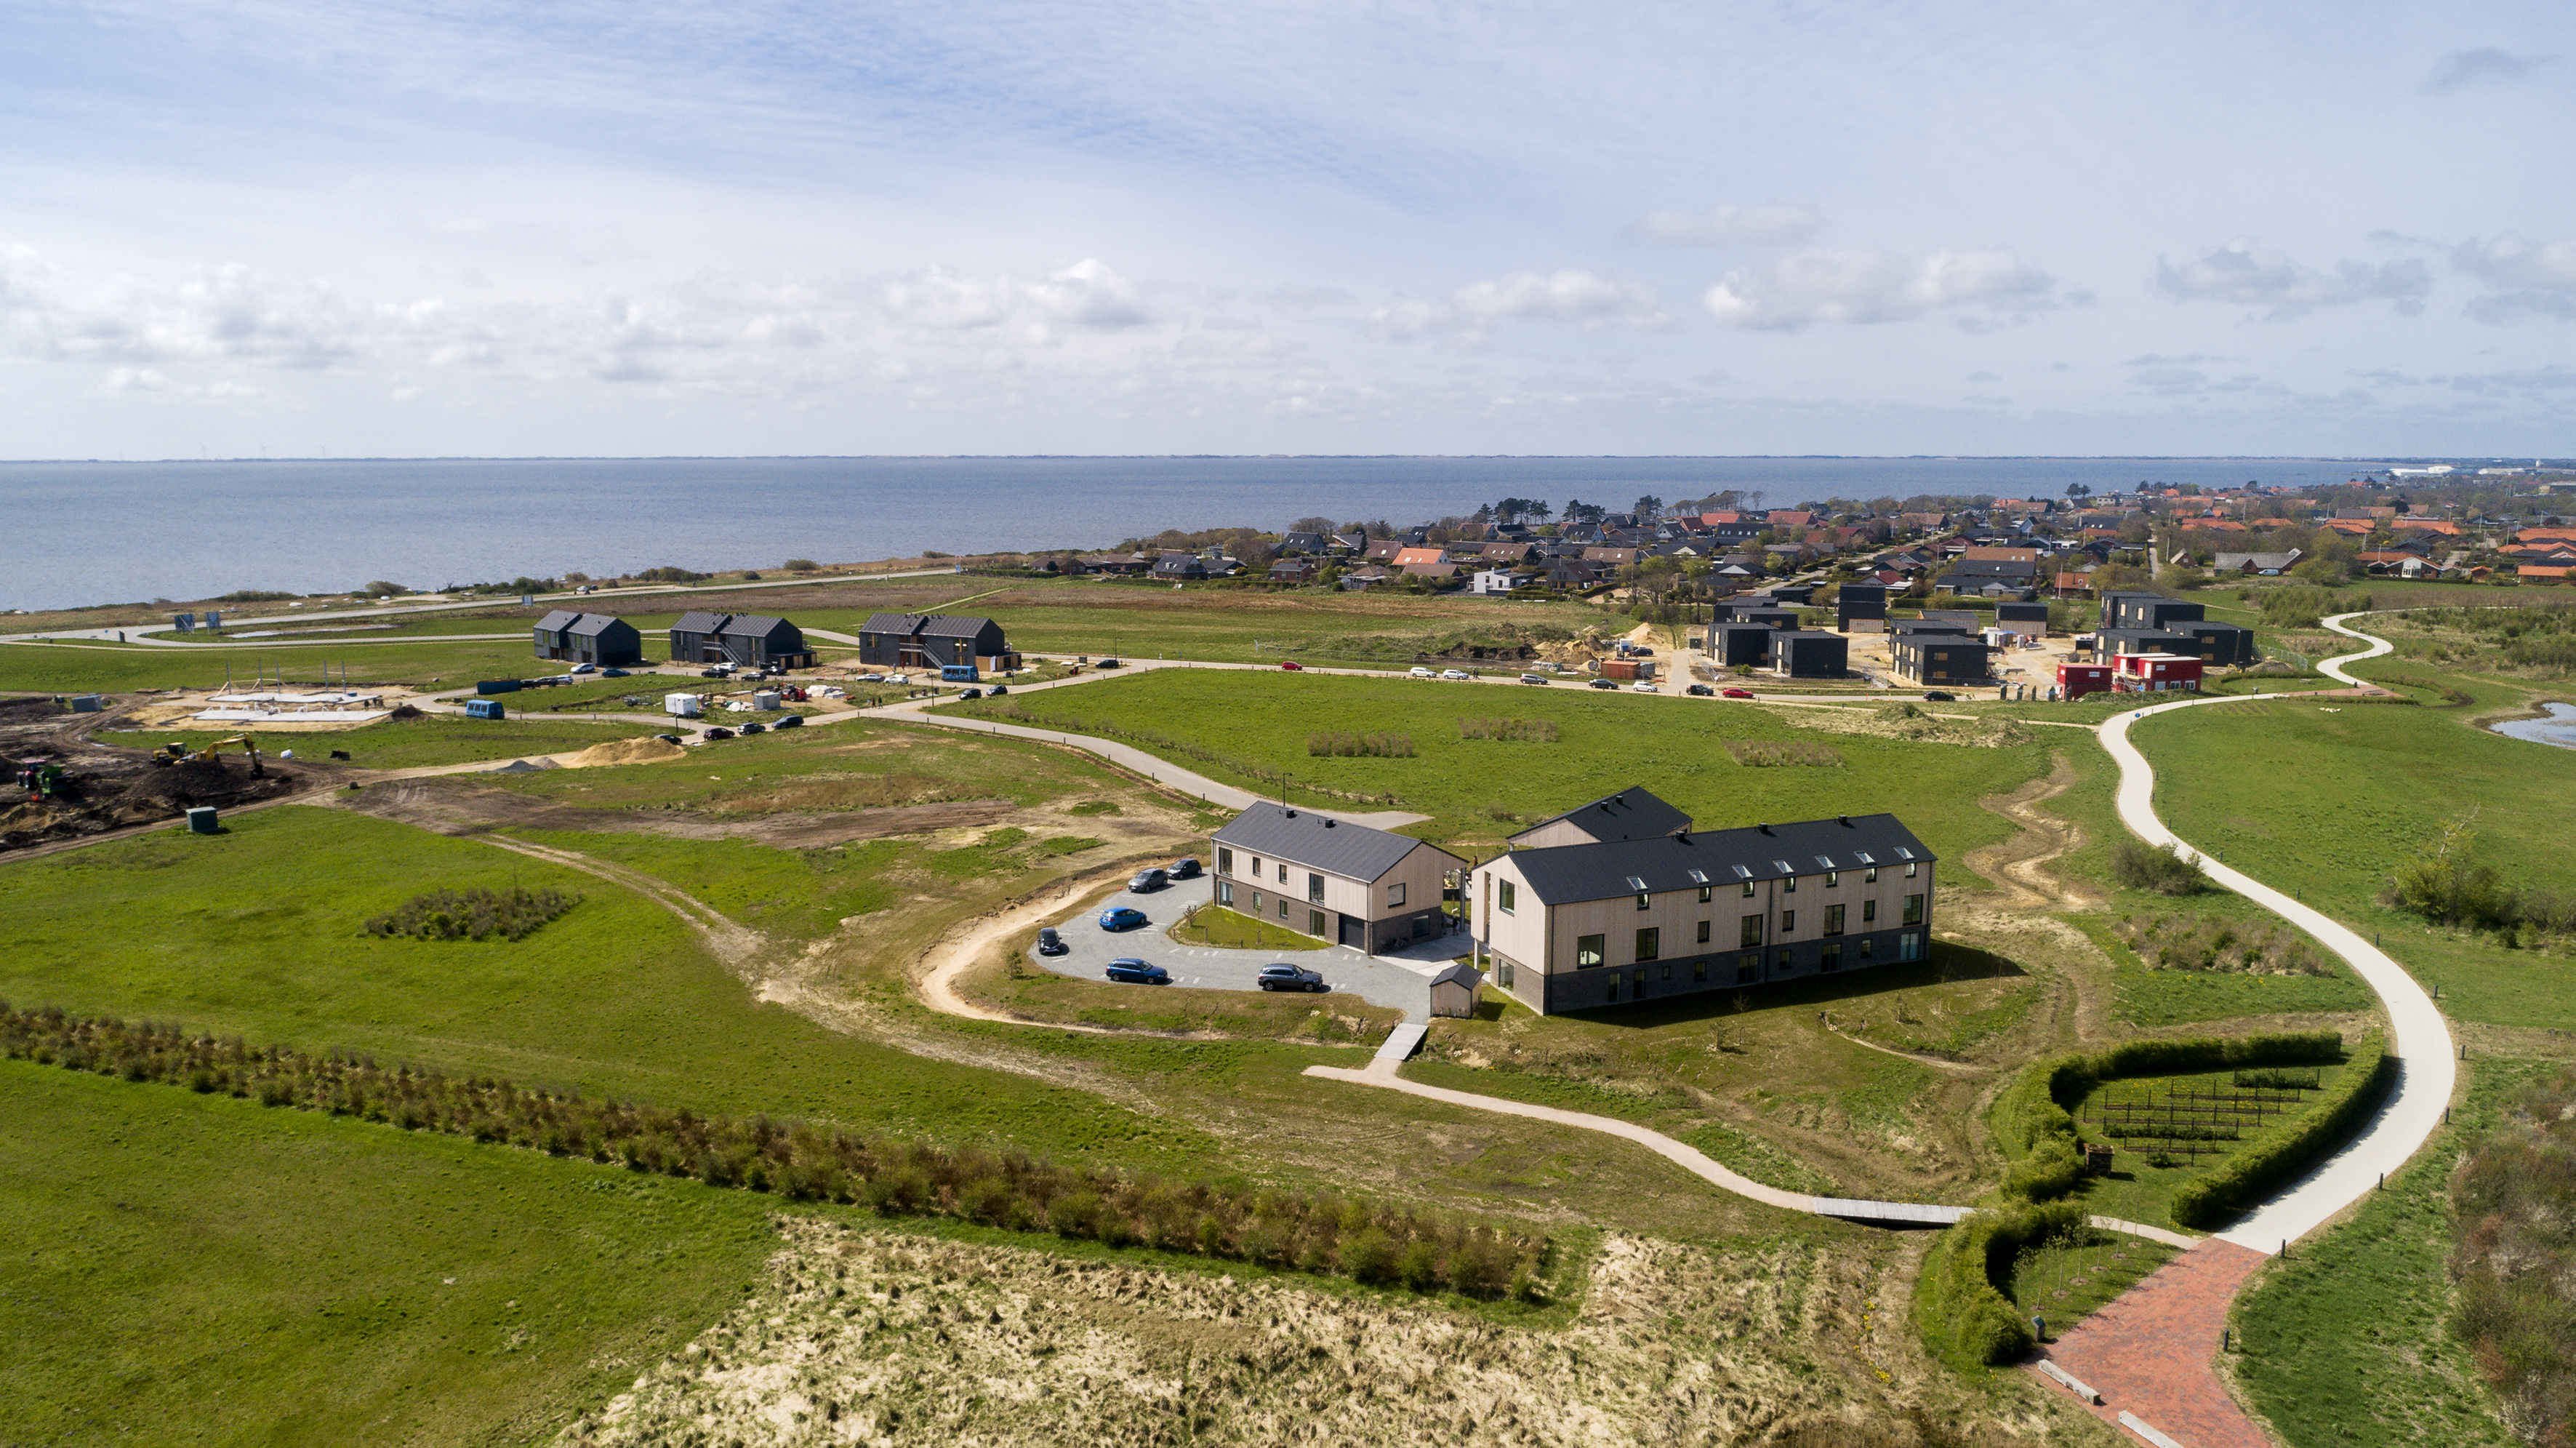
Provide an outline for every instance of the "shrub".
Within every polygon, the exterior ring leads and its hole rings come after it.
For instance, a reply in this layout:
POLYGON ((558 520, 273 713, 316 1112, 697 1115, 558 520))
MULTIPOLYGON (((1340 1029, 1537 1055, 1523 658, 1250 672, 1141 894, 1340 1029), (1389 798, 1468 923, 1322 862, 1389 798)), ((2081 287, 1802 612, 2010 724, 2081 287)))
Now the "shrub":
POLYGON ((1416 753, 1414 743, 1409 735, 1390 733, 1363 734, 1340 731, 1320 731, 1309 735, 1308 748, 1309 756, 1412 758, 1416 753))
POLYGON ((2175 1194, 2170 1210, 2174 1221, 2186 1227, 2208 1227, 2227 1220, 2277 1188, 2286 1185, 2341 1146, 2349 1133, 2371 1114, 2396 1078, 2396 1060, 2386 1055, 2381 1038, 2374 1034, 2356 1048, 2341 1079, 2303 1116, 2279 1137, 2230 1157, 2208 1175, 2185 1183, 2175 1194))
POLYGON ((1461 739, 1479 739, 1513 742, 1559 742, 1558 726, 1553 719, 1523 719, 1515 717, 1491 717, 1487 718, 1459 718, 1458 723, 1461 739))
POLYGON ((801 558, 792 558, 784 562, 783 570, 794 573, 808 573, 818 571, 820 566, 813 560, 801 558))
POLYGON ((2187 856, 2174 844, 2154 848, 2132 838, 2121 838, 2112 846, 2110 864, 2114 877, 2127 888, 2174 896, 2187 896, 2214 888, 2196 858, 2187 856))
POLYGON ((2120 937, 2150 968, 2314 976, 2332 974, 2332 967, 2321 954, 2293 931, 2267 924, 2217 919, 2144 918, 2123 916, 2114 928, 2120 937))
POLYGON ((2436 923, 2489 928, 2513 922, 2513 901, 2493 867, 2468 859, 2475 837, 2465 817, 2444 821, 2433 844, 2399 867, 2383 897, 2386 904, 2436 923))
POLYGON ((484 940, 496 935, 511 941, 522 939, 575 906, 581 897, 549 889, 534 891, 517 886, 503 893, 480 888, 459 892, 441 889, 416 896, 391 912, 371 917, 365 924, 366 933, 380 937, 404 936, 428 940, 484 940))
POLYGON ((2482 1372, 2504 1402, 2503 1413, 2532 1443, 2564 1443, 2576 1411, 2576 1343, 2565 1326, 2576 1314, 2576 1247, 2563 1225, 2576 1213, 2576 1150, 2571 1150, 2571 1116, 2576 1116, 2576 1074, 2564 1070, 2517 1093, 2501 1123, 2477 1140, 2454 1186, 2457 1211, 2451 1273, 2458 1286, 2456 1325, 2482 1372))
POLYGON ((1927 1257, 1917 1281, 1914 1306, 1916 1328, 1932 1351, 1957 1366, 2004 1364, 2025 1355, 2033 1345, 2031 1329, 2005 1291, 2016 1256, 2026 1247, 2083 1230, 2087 1216, 2076 1203, 2054 1203, 2001 1212, 1976 1212, 1942 1233, 1927 1257))
POLYGON ((650 582, 687 583, 704 580, 709 575, 672 565, 665 565, 644 570, 635 576, 640 580, 650 582))
POLYGON ((1779 767, 1784 766, 1839 767, 1845 764, 1844 757, 1832 748, 1804 741, 1734 740, 1723 742, 1723 746, 1739 765, 1747 767, 1779 767))

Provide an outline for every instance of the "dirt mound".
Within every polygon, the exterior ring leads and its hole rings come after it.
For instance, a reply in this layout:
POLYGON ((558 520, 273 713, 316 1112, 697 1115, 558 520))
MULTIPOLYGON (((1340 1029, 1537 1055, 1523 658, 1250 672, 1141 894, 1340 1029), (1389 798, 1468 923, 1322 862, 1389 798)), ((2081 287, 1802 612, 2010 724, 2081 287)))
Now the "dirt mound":
POLYGON ((565 768, 583 768, 672 761, 685 758, 688 752, 682 747, 657 738, 648 736, 594 745, 562 761, 565 768))
POLYGON ((221 760, 186 759, 165 767, 149 768, 135 778, 107 805, 110 814, 121 819, 155 817, 198 805, 218 805, 271 797, 292 790, 291 775, 273 769, 255 778, 245 766, 230 766, 221 760))

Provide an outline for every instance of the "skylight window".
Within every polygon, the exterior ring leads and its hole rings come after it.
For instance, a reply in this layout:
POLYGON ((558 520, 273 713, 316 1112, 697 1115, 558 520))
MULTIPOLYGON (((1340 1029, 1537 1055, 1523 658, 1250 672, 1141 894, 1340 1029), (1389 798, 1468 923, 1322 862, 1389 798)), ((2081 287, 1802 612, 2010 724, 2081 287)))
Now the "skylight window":
POLYGON ((1706 885, 1710 883, 1709 876, 1703 871, 1694 869, 1687 872, 1693 883, 1700 885, 1706 885))
POLYGON ((1911 861, 1915 858, 1911 850, 1904 847, 1897 847, 1895 852, 1899 859, 1911 861))
POLYGON ((1737 864, 1732 867, 1739 878, 1745 880, 1753 879, 1753 873, 1748 866, 1737 864))
POLYGON ((1627 877, 1627 881, 1632 890, 1641 893, 1647 892, 1648 887, 1642 877, 1632 876, 1627 877))

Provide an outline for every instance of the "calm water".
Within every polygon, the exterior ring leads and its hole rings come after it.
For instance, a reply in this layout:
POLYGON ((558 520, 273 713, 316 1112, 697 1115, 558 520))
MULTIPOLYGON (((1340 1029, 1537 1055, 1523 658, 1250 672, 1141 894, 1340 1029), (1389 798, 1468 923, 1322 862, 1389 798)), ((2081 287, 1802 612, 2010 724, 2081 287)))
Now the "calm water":
POLYGON ((2543 704, 2547 718, 2501 722, 2491 726, 2495 732, 2520 739, 2576 750, 2576 706, 2558 703, 2543 704))
POLYGON ((1625 506, 1646 492, 1669 499, 1760 488, 1773 508, 1823 496, 2062 495, 2070 482, 2104 491, 2148 481, 2310 486, 2351 477, 2350 463, 2290 459, 1244 458, 934 458, 280 461, 0 464, 8 539, 0 568, 0 609, 216 596, 242 587, 309 593, 350 589, 382 578, 418 588, 577 570, 606 575, 670 563, 695 569, 776 564, 792 556, 839 562, 950 552, 1107 546, 1168 528, 1278 527, 1302 516, 1418 523, 1509 496, 1625 506))

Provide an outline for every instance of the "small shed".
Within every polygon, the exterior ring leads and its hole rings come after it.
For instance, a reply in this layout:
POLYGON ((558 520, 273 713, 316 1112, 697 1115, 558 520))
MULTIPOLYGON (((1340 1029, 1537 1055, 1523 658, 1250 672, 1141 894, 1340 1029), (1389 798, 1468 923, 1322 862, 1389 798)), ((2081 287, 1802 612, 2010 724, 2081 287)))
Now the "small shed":
POLYGON ((1430 979, 1430 1013, 1436 1017, 1471 1017, 1478 1011, 1483 975, 1471 962, 1460 961, 1451 963, 1430 979))

